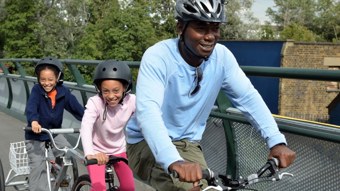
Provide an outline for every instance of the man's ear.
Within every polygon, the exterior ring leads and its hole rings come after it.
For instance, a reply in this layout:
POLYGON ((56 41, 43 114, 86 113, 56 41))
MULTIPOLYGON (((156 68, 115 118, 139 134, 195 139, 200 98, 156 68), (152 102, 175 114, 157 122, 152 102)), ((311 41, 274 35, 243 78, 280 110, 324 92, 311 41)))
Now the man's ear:
POLYGON ((176 25, 176 31, 179 36, 181 36, 181 33, 182 35, 184 25, 183 22, 179 21, 178 21, 176 25))

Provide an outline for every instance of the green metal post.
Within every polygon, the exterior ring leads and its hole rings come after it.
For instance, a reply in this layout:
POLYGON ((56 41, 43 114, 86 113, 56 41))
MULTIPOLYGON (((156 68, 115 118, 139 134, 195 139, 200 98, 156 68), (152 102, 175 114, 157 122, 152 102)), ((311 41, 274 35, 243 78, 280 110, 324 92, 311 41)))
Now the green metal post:
MULTIPOLYGON (((224 127, 226 140, 227 156, 227 171, 226 173, 234 177, 236 176, 236 150, 235 145, 234 132, 231 125, 231 121, 224 118, 224 120, 222 117, 224 127)), ((230 102, 226 96, 221 92, 219 92, 219 94, 216 100, 217 105, 220 113, 226 113, 226 109, 232 106, 230 102)))
MULTIPOLYGON (((15 65, 19 73, 22 78, 25 78, 26 76, 27 75, 25 70, 19 62, 15 62, 15 65)), ((24 85, 26 94, 26 101, 28 100, 30 93, 29 87, 27 81, 23 80, 24 85)))
MULTIPOLYGON (((8 97, 7 108, 10 109, 13 101, 13 93, 11 83, 9 78, 6 78, 7 83, 8 87, 9 94, 8 97)), ((6 76, 10 73, 9 72, 7 68, 4 64, 0 62, 1 67, 3 70, 5 76, 6 76)))
MULTIPOLYGON (((78 86, 82 86, 86 83, 83 77, 80 72, 77 68, 75 64, 66 64, 68 68, 72 74, 74 76, 75 80, 76 81, 78 86)), ((80 91, 82 97, 83 105, 85 106, 87 101, 87 97, 86 92, 82 91, 80 91)))

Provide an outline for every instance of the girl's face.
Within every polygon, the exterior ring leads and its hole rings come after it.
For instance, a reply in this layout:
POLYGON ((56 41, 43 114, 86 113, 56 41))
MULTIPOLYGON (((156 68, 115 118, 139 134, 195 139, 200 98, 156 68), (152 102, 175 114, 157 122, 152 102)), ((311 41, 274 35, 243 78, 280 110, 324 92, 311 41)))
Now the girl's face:
POLYGON ((120 81, 114 80, 103 80, 101 84, 101 92, 104 99, 109 106, 115 106, 119 103, 122 98, 125 89, 123 85, 120 81))
POLYGON ((42 86, 45 91, 45 92, 49 92, 53 90, 57 83, 57 77, 54 72, 53 70, 49 69, 44 69, 40 71, 39 82, 41 86, 42 86))

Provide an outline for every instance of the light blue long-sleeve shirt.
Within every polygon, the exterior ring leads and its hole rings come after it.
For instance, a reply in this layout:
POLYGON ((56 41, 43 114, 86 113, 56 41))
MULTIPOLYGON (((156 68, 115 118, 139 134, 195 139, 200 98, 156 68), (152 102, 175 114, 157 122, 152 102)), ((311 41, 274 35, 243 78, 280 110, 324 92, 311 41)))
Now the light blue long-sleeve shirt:
POLYGON ((178 47, 178 38, 161 41, 151 47, 144 53, 139 70, 136 89, 136 113, 135 118, 131 118, 126 128, 127 138, 127 142, 131 144, 137 143, 145 139, 157 161, 166 171, 171 163, 182 159, 172 142, 177 140, 186 139, 190 141, 200 141, 206 126, 206 122, 220 90, 224 92, 236 108, 240 110, 254 127, 259 130, 262 136, 266 141, 269 148, 279 143, 286 143, 284 135, 279 132, 277 125, 268 108, 258 92, 254 87, 241 69, 232 53, 223 45, 217 44, 208 60, 203 62, 200 66, 203 71, 203 77, 200 83, 201 87, 197 94, 191 96, 190 93, 196 87, 195 74, 195 67, 190 66, 180 55, 178 47))

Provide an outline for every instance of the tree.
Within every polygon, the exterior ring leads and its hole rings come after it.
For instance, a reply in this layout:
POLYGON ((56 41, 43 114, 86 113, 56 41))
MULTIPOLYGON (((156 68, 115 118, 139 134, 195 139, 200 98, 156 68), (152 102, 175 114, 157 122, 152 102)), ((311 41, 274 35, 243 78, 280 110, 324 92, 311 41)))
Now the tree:
POLYGON ((34 58, 39 58, 46 55, 61 57, 69 57, 72 53, 76 38, 82 31, 86 17, 85 6, 85 0, 74 1, 60 0, 29 0, 25 1, 19 0, 4 1, 4 2, 0 16, 0 33, 4 34, 5 44, 4 48, 6 52, 6 57, 12 57, 21 58, 25 57, 34 58))
POLYGON ((340 38, 340 1, 338 0, 319 0, 319 3, 316 9, 316 14, 319 16, 314 19, 313 25, 311 25, 311 27, 315 33, 321 36, 328 41, 339 42, 340 38))
POLYGON ((313 32, 309 30, 305 27, 295 23, 293 23, 288 26, 285 27, 283 31, 281 31, 280 36, 281 39, 283 40, 292 39, 296 41, 314 42, 317 41, 318 37, 313 32))
POLYGON ((277 39, 279 36, 278 31, 277 33, 276 27, 267 22, 262 26, 261 25, 260 30, 259 35, 261 40, 270 40, 277 39))
MULTIPOLYGON (((225 6, 226 19, 226 23, 221 27, 221 39, 246 39, 249 37, 249 32, 253 30, 257 30, 258 26, 259 28, 259 23, 258 19, 254 18, 253 14, 250 10, 253 1, 251 0, 241 0, 243 1, 235 0, 228 0, 225 6), (242 20, 245 20, 250 23, 246 23, 242 20)), ((251 38, 253 36, 251 35, 250 35, 251 38)))
POLYGON ((266 12, 269 17, 273 23, 274 22, 277 25, 283 27, 290 25, 292 23, 296 23, 302 25, 308 25, 308 23, 312 22, 312 20, 315 16, 315 11, 316 1, 318 0, 302 0, 298 1, 294 0, 274 0, 276 9, 268 8, 266 12))
POLYGON ((177 36, 175 27, 176 25, 176 21, 174 17, 174 13, 175 1, 171 0, 152 0, 154 1, 149 1, 150 3, 150 14, 153 26, 155 30, 156 34, 159 38, 160 39, 164 39, 172 37, 173 37, 177 36))
POLYGON ((2 34, 1 39, 5 42, 3 47, 6 57, 13 57, 18 58, 29 57, 33 58, 41 55, 42 50, 38 45, 37 32, 38 24, 36 21, 37 2, 33 0, 22 1, 20 0, 13 0, 9 1, 4 1, 3 7, 0 19, 0 34, 2 34))
POLYGON ((273 23, 275 23, 279 31, 282 31, 286 27, 294 25, 299 25, 304 27, 318 36, 316 40, 337 41, 339 37, 340 31, 340 0, 302 0, 298 1, 294 0, 274 0, 276 9, 268 8, 267 13, 273 23))
POLYGON ((145 6, 144 2, 133 1, 123 7, 116 1, 106 1, 102 3, 94 3, 90 4, 90 14, 89 23, 86 29, 86 33, 80 42, 77 47, 77 55, 81 57, 85 57, 88 59, 100 59, 98 60, 106 59, 129 60, 140 60, 143 53, 149 46, 158 40, 153 25, 150 15, 150 11, 148 6, 145 6))

